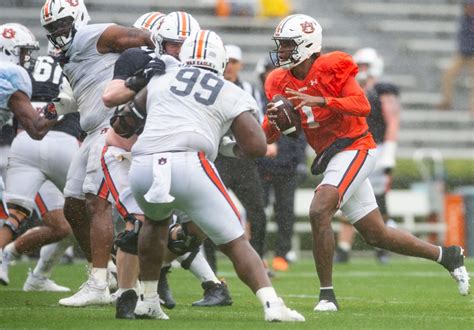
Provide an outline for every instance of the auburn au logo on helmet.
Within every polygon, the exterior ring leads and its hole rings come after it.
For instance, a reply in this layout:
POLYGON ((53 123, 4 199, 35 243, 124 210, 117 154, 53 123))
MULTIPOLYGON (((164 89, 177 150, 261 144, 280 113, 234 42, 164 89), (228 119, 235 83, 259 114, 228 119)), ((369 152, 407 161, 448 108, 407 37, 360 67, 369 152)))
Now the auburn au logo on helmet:
POLYGON ((79 4, 78 0, 67 0, 65 1, 71 5, 71 6, 75 7, 79 5, 79 4))
POLYGON ((309 22, 307 21, 305 22, 300 24, 303 32, 309 34, 314 32, 315 30, 315 28, 313 22, 309 22))
POLYGON ((2 34, 3 37, 7 39, 13 39, 15 36, 16 32, 11 28, 5 28, 2 34))

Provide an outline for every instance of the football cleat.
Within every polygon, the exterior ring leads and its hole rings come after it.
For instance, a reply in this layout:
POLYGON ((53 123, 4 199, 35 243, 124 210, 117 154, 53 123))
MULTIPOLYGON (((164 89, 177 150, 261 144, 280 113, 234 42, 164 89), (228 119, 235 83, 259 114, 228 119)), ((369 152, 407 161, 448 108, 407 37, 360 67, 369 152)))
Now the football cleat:
POLYGON ((201 285, 204 290, 203 299, 200 300, 193 303, 192 306, 199 307, 227 306, 229 306, 233 303, 227 286, 225 282, 221 281, 220 283, 216 283, 212 281, 206 281, 201 285))
POLYGON ((169 318, 162 310, 160 304, 160 300, 158 294, 154 295, 156 296, 145 298, 143 296, 139 299, 134 312, 135 318, 140 319, 159 319, 168 320, 169 318))
POLYGON ((340 248, 341 247, 336 247, 336 249, 334 257, 334 263, 348 263, 350 258, 350 254, 349 251, 346 251, 340 248))
POLYGON ((324 300, 320 300, 316 306, 315 305, 314 311, 319 312, 337 312, 338 310, 337 304, 334 302, 328 300, 322 299, 324 300))
POLYGON ((108 265, 107 266, 107 280, 110 293, 111 292, 115 292, 118 288, 118 282, 117 277, 118 279, 117 273, 117 269, 115 265, 112 261, 109 261, 108 265))
POLYGON ((134 289, 129 289, 122 292, 120 296, 117 298, 116 305, 116 312, 115 319, 135 319, 135 315, 134 312, 138 301, 138 297, 134 289))
POLYGON ((169 286, 167 278, 167 274, 169 273, 170 267, 171 266, 169 266, 161 268, 160 276, 158 284, 158 294, 160 298, 160 303, 165 307, 168 309, 173 309, 176 305, 176 303, 173 297, 170 289, 169 286))
POLYGON ((288 271, 289 267, 288 261, 285 258, 281 257, 275 257, 272 262, 272 268, 276 271, 281 271, 283 272, 288 271))
POLYGON ((8 252, 4 250, 0 249, 0 284, 4 285, 5 286, 9 285, 8 266, 10 260, 10 256, 8 252))
POLYGON ((456 246, 452 246, 448 247, 442 247, 442 259, 440 263, 442 265, 447 269, 458 284, 458 290, 461 295, 468 295, 470 291, 470 278, 465 266, 464 265, 464 251, 462 247, 456 246))
POLYGON ((63 306, 72 307, 81 307, 91 305, 103 305, 110 304, 112 300, 107 283, 98 283, 94 278, 90 277, 87 282, 82 285, 77 293, 70 297, 59 300, 59 304, 63 306))
POLYGON ((67 292, 71 291, 70 288, 58 285, 52 280, 46 277, 35 275, 30 270, 28 276, 23 286, 23 291, 27 292, 30 291, 38 291, 59 292, 67 292))
POLYGON ((264 309, 265 321, 274 322, 304 322, 305 320, 304 316, 294 310, 288 308, 280 298, 279 301, 274 302, 270 303, 271 302, 266 302, 264 309))

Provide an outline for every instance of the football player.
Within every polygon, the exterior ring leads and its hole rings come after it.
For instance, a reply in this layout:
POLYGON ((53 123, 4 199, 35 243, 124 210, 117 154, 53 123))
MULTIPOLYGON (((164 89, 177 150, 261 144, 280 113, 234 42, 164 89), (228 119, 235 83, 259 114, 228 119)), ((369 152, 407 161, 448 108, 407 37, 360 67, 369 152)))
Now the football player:
MULTIPOLYGON (((64 187, 69 166, 73 156, 79 148, 78 142, 82 134, 79 124, 79 113, 71 113, 64 116, 46 135, 41 141, 35 141, 19 127, 20 131, 14 140, 10 151, 7 172, 6 190, 4 196, 10 214, 15 216, 14 220, 22 221, 31 214, 36 203, 41 216, 43 225, 27 231, 4 248, 0 274, 4 277, 3 283, 8 282, 8 265, 10 260, 19 256, 23 253, 50 243, 59 243, 42 248, 37 266, 29 275, 23 287, 25 291, 70 291, 69 289, 58 285, 49 279, 52 268, 70 244, 70 240, 65 238, 71 235, 71 229, 64 216, 63 210, 64 200, 62 193, 64 187)), ((31 99, 33 105, 38 109, 44 108, 48 102, 58 97, 58 101, 66 98, 73 99, 72 92, 67 80, 63 78, 62 70, 56 58, 49 56, 39 56, 30 68, 33 91, 31 99)))
MULTIPOLYGON (((117 208, 126 222, 126 232, 120 235, 116 242, 119 248, 117 254, 119 289, 116 307, 116 318, 134 318, 133 312, 129 306, 135 306, 138 297, 133 288, 136 282, 138 273, 137 241, 139 229, 144 218, 143 214, 133 198, 129 189, 128 175, 130 164, 129 153, 144 123, 144 118, 136 118, 136 127, 127 126, 126 120, 134 113, 127 113, 123 107, 118 107, 112 121, 112 127, 122 133, 120 137, 113 129, 107 133, 106 146, 103 153, 102 162, 106 180, 115 202, 117 208), (121 128, 129 127, 129 133, 121 128)), ((152 12, 144 15, 137 20, 133 26, 146 29, 155 28, 152 32, 152 39, 155 43, 156 55, 154 50, 147 48, 131 48, 121 54, 115 65, 114 76, 105 89, 103 97, 104 103, 109 106, 119 105, 130 100, 135 96, 137 87, 124 84, 126 80, 142 70, 146 71, 150 75, 151 70, 156 74, 163 73, 163 69, 159 69, 160 60, 155 60, 156 56, 167 58, 168 68, 179 64, 178 57, 181 44, 190 33, 199 29, 199 24, 192 16, 184 12, 175 12, 165 15, 152 12), (161 24, 152 20, 162 20, 161 24)), ((202 283, 205 292, 203 300, 192 305, 203 306, 228 305, 232 303, 226 284, 218 280, 199 249, 199 244, 194 244, 191 252, 182 251, 178 259, 182 265, 195 274, 202 283)), ((172 252, 167 255, 167 265, 161 270, 158 292, 163 305, 168 308, 173 308, 175 304, 168 287, 166 275, 170 267, 169 262, 177 257, 172 252)), ((177 241, 170 238, 170 244, 177 241)))
MULTIPOLYGON (((0 26, 0 62, 2 66, 0 73, 0 125, 3 129, 4 124, 10 120, 14 114, 26 133, 35 139, 40 139, 44 137, 51 127, 57 123, 57 116, 51 113, 47 116, 43 113, 35 109, 31 103, 30 98, 32 94, 32 87, 31 80, 25 68, 29 68, 33 61, 31 56, 33 51, 39 49, 38 43, 31 31, 21 24, 13 23, 8 23, 0 26)), ((4 209, 2 200, 1 202, 2 216, 4 220, 0 230, 0 257, 3 257, 3 247, 14 239, 21 221, 25 216, 27 212, 24 212, 20 209, 11 210, 8 214, 4 209)), ((7 273, 0 266, 0 283, 7 285, 9 281, 7 273)), ((3 191, 3 181, 0 176, 0 185, 3 191)))
MULTIPOLYGON (((387 225, 394 226, 395 222, 390 219, 386 204, 386 194, 391 188, 391 174, 396 162, 396 150, 398 137, 401 106, 400 104, 398 87, 390 83, 378 81, 383 72, 383 60, 374 48, 361 48, 353 56, 354 61, 358 65, 359 71, 356 78, 364 90, 371 105, 371 111, 367 119, 367 123, 377 145, 377 159, 374 170, 368 177, 373 188, 378 207, 387 225)), ((354 227, 343 220, 338 238, 335 261, 344 263, 349 261, 350 252, 355 232, 354 227)), ((377 260, 381 263, 387 263, 389 257, 386 250, 376 249, 377 260)))
MULTIPOLYGON (((372 135, 368 130, 366 119, 370 112, 370 104, 355 77, 359 70, 350 55, 340 52, 321 54, 322 36, 322 28, 314 18, 306 15, 296 14, 284 18, 277 26, 273 38, 277 47, 271 54, 278 68, 270 73, 265 85, 267 95, 270 100, 277 94, 285 95, 295 103, 301 117, 301 123, 309 145, 314 149, 317 155, 311 169, 314 175, 323 174, 323 179, 316 189, 309 213, 312 229, 314 258, 320 283, 320 296, 314 311, 335 311, 339 309, 332 283, 332 269, 335 241, 330 221, 339 207, 366 241, 373 246, 406 255, 421 257, 441 263, 457 281, 460 293, 464 295, 469 292, 469 277, 464 264, 463 250, 460 246, 443 247, 430 244, 421 240, 406 232, 386 227, 379 209, 368 177, 375 165, 375 143, 372 135)), ((270 102, 263 126, 269 143, 276 141, 281 134, 274 123, 277 118, 278 109, 270 102)))
POLYGON ((111 300, 107 279, 107 266, 112 246, 113 234, 111 215, 111 206, 107 199, 108 192, 101 168, 100 158, 105 139, 105 134, 109 128, 109 121, 113 113, 102 103, 102 95, 106 84, 112 77, 114 64, 121 51, 133 47, 148 46, 153 47, 149 33, 133 27, 125 27, 113 24, 95 24, 87 25, 89 18, 88 12, 82 0, 73 1, 59 0, 46 0, 41 10, 41 26, 46 29, 48 38, 52 44, 62 51, 63 71, 70 83, 80 111, 80 125, 87 135, 71 163, 64 192, 65 198, 64 213, 72 228, 74 234, 91 265, 90 275, 87 281, 75 295, 59 300, 60 304, 66 306, 83 306, 91 304, 108 304, 111 300))
POLYGON ((212 162, 217 156, 220 139, 230 128, 234 134, 238 143, 227 144, 228 151, 251 157, 263 156, 266 152, 265 137, 255 117, 258 106, 251 96, 234 84, 221 78, 228 60, 221 38, 211 31, 201 30, 188 37, 181 46, 180 59, 186 66, 169 68, 165 75, 153 77, 147 87, 136 95, 133 107, 140 111, 146 111, 147 117, 144 130, 132 148, 132 163, 129 174, 132 193, 145 214, 145 219, 139 235, 138 248, 143 299, 138 302, 135 313, 140 318, 169 319, 161 309, 157 289, 168 233, 168 225, 174 209, 178 209, 189 215, 193 221, 232 261, 240 279, 252 289, 262 303, 266 321, 304 321, 304 317, 295 311, 288 309, 277 295, 267 275, 261 260, 245 236, 237 209, 230 198, 212 162))

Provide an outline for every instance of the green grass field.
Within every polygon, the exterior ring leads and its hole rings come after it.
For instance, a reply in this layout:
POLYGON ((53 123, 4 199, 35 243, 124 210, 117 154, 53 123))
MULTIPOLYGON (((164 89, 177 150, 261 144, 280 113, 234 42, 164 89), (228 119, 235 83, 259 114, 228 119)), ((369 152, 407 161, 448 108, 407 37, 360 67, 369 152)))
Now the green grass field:
MULTIPOLYGON (((305 259, 292 266, 290 271, 277 274, 273 281, 274 285, 289 306, 301 312, 306 318, 306 322, 299 324, 270 324, 263 321, 262 308, 253 294, 237 279, 229 263, 223 259, 219 260, 220 274, 228 283, 234 302, 233 307, 199 308, 189 306, 194 301, 200 299, 202 291, 198 282, 189 272, 179 269, 173 270, 169 278, 177 305, 173 310, 167 311, 170 321, 151 320, 145 321, 119 321, 114 319, 114 307, 62 308, 57 303, 58 299, 69 295, 50 293, 26 293, 21 290, 28 269, 33 263, 21 262, 11 268, 10 276, 11 282, 8 287, 0 287, 0 328, 62 328, 117 329, 121 328, 194 329, 260 329, 264 328, 289 329, 474 329, 474 295, 463 297, 458 294, 456 284, 445 270, 431 262, 409 258, 394 258, 389 265, 377 265, 373 258, 354 258, 349 265, 336 265, 334 273, 334 283, 341 309, 338 313, 321 314, 313 312, 318 292, 318 284, 311 259, 305 259)), ((76 289, 85 279, 85 264, 57 266, 52 277, 60 284, 76 289)), ((474 260, 466 261, 471 273, 474 268, 474 260)))

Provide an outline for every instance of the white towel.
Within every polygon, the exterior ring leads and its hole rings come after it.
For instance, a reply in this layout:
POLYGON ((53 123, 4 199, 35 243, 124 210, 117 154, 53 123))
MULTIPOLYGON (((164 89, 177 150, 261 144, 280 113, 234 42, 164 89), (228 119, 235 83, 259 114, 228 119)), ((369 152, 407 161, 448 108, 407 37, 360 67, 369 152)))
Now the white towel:
POLYGON ((153 182, 149 190, 144 196, 145 200, 151 203, 171 203, 175 198, 170 195, 171 179, 171 153, 161 153, 153 155, 153 182))

